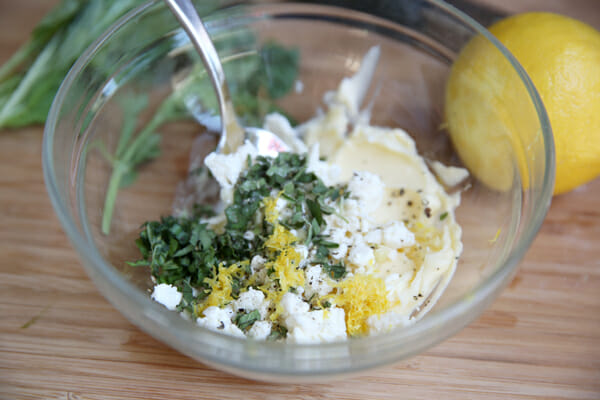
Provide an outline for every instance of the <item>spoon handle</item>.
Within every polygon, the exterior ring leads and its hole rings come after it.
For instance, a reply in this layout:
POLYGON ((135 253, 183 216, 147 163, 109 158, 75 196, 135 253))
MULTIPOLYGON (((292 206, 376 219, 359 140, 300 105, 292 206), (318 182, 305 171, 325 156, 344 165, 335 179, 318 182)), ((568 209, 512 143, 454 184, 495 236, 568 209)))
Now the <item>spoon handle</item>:
POLYGON ((235 116, 232 102, 230 96, 224 72, 217 52, 210 37, 195 8, 190 0, 164 0, 183 28, 188 35, 192 43, 201 57, 216 93, 221 115, 221 136, 218 147, 222 152, 228 153, 235 150, 243 141, 244 133, 235 116))

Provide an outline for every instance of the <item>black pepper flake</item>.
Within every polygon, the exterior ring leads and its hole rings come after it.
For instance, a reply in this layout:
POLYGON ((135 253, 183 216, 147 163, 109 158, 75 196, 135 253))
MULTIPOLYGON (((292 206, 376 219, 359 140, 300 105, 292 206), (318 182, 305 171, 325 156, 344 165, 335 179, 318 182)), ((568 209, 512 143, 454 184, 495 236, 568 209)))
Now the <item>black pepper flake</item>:
POLYGON ((418 297, 422 297, 424 296, 420 293, 419 292, 418 297))
POLYGON ((392 205, 392 202, 390 201, 388 201, 387 205, 390 206, 392 205))
POLYGON ((429 218, 431 217, 431 208, 427 207, 424 210, 426 217, 429 218))
POLYGON ((222 330, 223 330, 225 326, 223 321, 222 320, 220 324, 217 328, 217 329, 222 330))
POLYGON ((419 299, 418 298, 417 296, 413 296, 413 298, 415 301, 419 299))
POLYGON ((413 204, 414 203, 410 200, 408 201, 407 202, 407 206, 411 207, 413 204))
POLYGON ((391 197, 399 197, 404 195, 405 191, 402 187, 401 189, 392 191, 391 195, 393 196, 391 197))

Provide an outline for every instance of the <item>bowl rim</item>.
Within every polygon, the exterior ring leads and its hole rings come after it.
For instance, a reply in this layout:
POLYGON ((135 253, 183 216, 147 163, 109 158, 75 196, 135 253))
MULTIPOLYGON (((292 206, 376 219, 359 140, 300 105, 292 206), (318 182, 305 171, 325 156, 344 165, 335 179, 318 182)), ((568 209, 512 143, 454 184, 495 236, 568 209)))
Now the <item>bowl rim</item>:
MULTIPOLYGON (((82 260, 88 274, 97 286, 97 279, 111 286, 119 296, 134 304, 137 308, 147 310, 143 317, 137 318, 125 314, 133 323, 165 343, 204 362, 238 372, 246 370, 274 375, 304 375, 309 376, 357 371, 396 361, 401 357, 391 357, 375 360, 362 360, 359 366, 351 363, 341 367, 302 371, 258 364, 244 365, 237 361, 215 356, 205 351, 197 351, 192 355, 182 343, 182 338, 187 340, 191 334, 184 327, 190 323, 151 300, 149 296, 130 283, 109 263, 101 256, 96 247, 91 245, 81 233, 66 204, 62 202, 53 163, 53 150, 54 136, 61 108, 79 74, 94 55, 115 33, 133 19, 162 2, 161 0, 151 0, 125 14, 88 47, 71 68, 61 85, 53 102, 44 129, 42 148, 42 159, 44 179, 51 202, 65 232, 82 260), (175 328, 182 327, 182 331, 169 333, 149 328, 153 325, 163 330, 165 323, 175 328), (148 312, 156 313, 156 318, 149 317, 148 312)), ((520 242, 512 248, 504 263, 499 265, 493 273, 473 289, 471 295, 457 300, 445 306, 442 312, 432 314, 415 325, 391 333, 339 342, 315 344, 301 344, 270 342, 259 342, 224 335, 196 326, 208 339, 234 343, 254 342, 253 346, 261 348, 268 352, 283 349, 293 351, 307 349, 348 349, 352 341, 359 346, 377 341, 381 352, 408 338, 419 337, 434 329, 447 328, 448 332, 423 347, 428 348, 451 335, 476 318, 480 314, 472 312, 470 304, 494 300, 489 296, 506 285, 538 232, 548 211, 552 197, 555 169, 554 141, 548 116, 538 92, 527 74, 512 54, 485 28, 468 15, 441 0, 424 0, 451 15, 493 44, 511 64, 523 83, 532 101, 539 120, 544 146, 545 168, 539 197, 542 202, 534 207, 529 225, 523 230, 520 242), (474 314, 468 317, 466 323, 448 330, 449 322, 470 311, 474 314)), ((107 299, 124 315, 123 311, 107 294, 100 290, 107 299)), ((404 353, 408 357, 422 350, 404 353)), ((334 359, 325 357, 325 361, 334 359)))

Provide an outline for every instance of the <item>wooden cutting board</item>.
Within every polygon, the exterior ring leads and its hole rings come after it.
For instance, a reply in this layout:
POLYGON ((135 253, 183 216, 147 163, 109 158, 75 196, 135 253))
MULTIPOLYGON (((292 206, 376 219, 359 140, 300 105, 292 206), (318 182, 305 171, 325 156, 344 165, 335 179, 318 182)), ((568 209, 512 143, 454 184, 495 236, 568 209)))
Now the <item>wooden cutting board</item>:
MULTIPOLYGON (((98 293, 80 265, 55 216, 45 191, 40 160, 42 128, 0 132, 0 399, 7 399, 271 399, 533 399, 600 399, 600 179, 569 194, 555 198, 541 231, 524 260, 514 281, 479 319, 453 338, 410 360, 343 381, 315 385, 276 385, 253 382, 231 376, 189 359, 143 333, 127 321, 98 293)), ((25 40, 35 24, 57 0, 0 0, 0 64, 25 40)), ((563 12, 600 27, 600 0, 481 0, 481 2, 511 12, 539 9, 563 12)))

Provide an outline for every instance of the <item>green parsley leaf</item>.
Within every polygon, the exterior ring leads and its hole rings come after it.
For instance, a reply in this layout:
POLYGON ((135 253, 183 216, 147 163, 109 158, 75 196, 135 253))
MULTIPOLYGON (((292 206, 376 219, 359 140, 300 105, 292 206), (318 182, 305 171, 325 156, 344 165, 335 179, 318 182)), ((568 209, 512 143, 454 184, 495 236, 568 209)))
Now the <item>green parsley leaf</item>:
POLYGON ((288 331, 286 327, 282 325, 273 325, 270 335, 267 338, 267 340, 273 341, 286 338, 287 334, 288 331))
POLYGON ((327 263, 323 264, 323 268, 324 272, 332 278, 336 280, 338 280, 344 277, 347 271, 343 263, 339 262, 341 263, 335 264, 331 264, 327 263))
POLYGON ((235 317, 234 322, 242 331, 245 331, 251 327, 256 321, 260 320, 260 314, 258 310, 254 310, 249 313, 240 313, 235 317))
MULTIPOLYGON (((325 223, 324 219, 323 218, 321 210, 321 206, 315 201, 311 199, 306 199, 306 203, 309 210, 311 214, 315 219, 319 225, 324 225, 325 223)), ((316 234, 320 233, 317 230, 316 234)))

